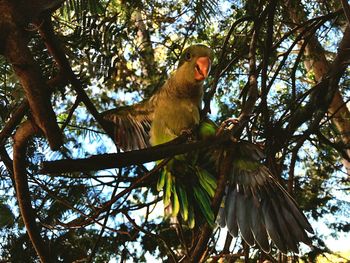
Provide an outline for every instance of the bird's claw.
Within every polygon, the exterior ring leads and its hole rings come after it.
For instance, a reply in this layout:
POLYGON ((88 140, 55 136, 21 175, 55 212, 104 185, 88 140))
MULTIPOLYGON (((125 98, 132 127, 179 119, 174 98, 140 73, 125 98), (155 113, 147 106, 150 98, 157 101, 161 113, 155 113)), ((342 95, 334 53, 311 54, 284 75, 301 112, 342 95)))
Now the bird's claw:
POLYGON ((240 122, 239 121, 237 118, 229 118, 225 120, 222 125, 226 125, 227 130, 228 129, 231 129, 240 122))
POLYGON ((218 130, 217 134, 219 134, 225 130, 232 130, 234 126, 238 124, 239 122, 240 121, 236 118, 229 118, 227 119, 221 123, 221 124, 218 130))
POLYGON ((181 131, 180 136, 187 139, 187 141, 193 141, 195 139, 194 136, 193 129, 185 129, 181 131))

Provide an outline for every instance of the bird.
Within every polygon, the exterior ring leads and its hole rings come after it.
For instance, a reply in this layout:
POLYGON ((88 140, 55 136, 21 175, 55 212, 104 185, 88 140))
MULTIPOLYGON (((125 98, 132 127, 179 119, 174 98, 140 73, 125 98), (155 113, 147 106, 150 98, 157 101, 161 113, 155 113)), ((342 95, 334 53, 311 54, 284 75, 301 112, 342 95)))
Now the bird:
MULTIPOLYGON (((225 145, 226 149, 232 148, 235 152, 232 162, 232 168, 229 174, 224 197, 216 218, 210 206, 216 187, 216 180, 218 172, 220 149, 213 150, 212 152, 200 150, 185 154, 177 155, 164 166, 157 183, 157 191, 163 191, 163 201, 165 206, 171 206, 171 217, 180 216, 185 223, 192 229, 201 216, 212 226, 226 227, 232 236, 237 237, 239 233, 246 243, 251 246, 257 246, 267 253, 271 250, 270 239, 281 252, 285 253, 289 251, 298 252, 299 243, 312 244, 309 234, 313 234, 313 229, 293 198, 283 187, 264 164, 264 154, 260 146, 248 141, 239 140, 230 142, 225 145)), ((195 44, 185 49, 181 54, 177 68, 159 90, 149 98, 133 105, 121 107, 103 112, 103 118, 114 126, 115 134, 114 140, 117 146, 124 151, 129 151, 141 149, 169 142, 187 131, 196 131, 198 139, 204 139, 215 135, 219 130, 217 125, 208 118, 201 118, 200 113, 203 94, 203 85, 210 73, 214 57, 212 49, 202 44, 195 44)))
POLYGON ((152 145, 153 146, 169 141, 177 137, 182 131, 191 129, 200 122, 200 107, 203 94, 203 84, 210 71, 213 58, 213 51, 204 45, 198 44, 187 48, 180 57, 177 69, 159 90, 148 99, 139 103, 133 105, 107 111, 103 113, 105 119, 114 123, 115 127, 115 141, 122 150, 127 151, 146 148, 152 145))

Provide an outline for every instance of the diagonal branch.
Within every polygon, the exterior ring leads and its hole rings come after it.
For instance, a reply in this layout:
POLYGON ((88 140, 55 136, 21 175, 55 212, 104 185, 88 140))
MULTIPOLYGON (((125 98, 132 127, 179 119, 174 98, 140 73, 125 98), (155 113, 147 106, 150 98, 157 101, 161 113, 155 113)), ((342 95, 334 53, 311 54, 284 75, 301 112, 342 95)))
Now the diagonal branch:
MULTIPOLYGON (((257 26, 255 23, 249 50, 249 81, 248 79, 249 86, 247 99, 238 118, 240 125, 234 126, 230 134, 232 134, 234 138, 239 138, 242 131, 242 126, 249 118, 255 106, 258 95, 256 60, 256 46, 258 34, 257 30, 257 26)), ((211 205, 216 218, 224 193, 227 182, 227 178, 232 168, 232 162, 234 151, 234 147, 223 152, 221 159, 218 163, 220 162, 219 175, 214 197, 211 205)), ((206 222, 204 226, 200 228, 198 241, 192 251, 190 258, 190 262, 202 262, 205 255, 206 247, 214 229, 206 222)))
MULTIPOLYGON (((2 161, 7 169, 11 176, 11 180, 13 180, 13 162, 8 153, 4 145, 0 145, 0 161, 2 161)), ((12 181, 13 185, 14 185, 14 180, 13 183, 12 181)))
POLYGON ((344 72, 350 60, 350 29, 348 25, 342 39, 339 45, 338 52, 328 72, 322 80, 313 88, 313 92, 310 94, 311 99, 309 103, 303 107, 300 107, 291 118, 287 127, 286 130, 288 134, 292 134, 299 127, 304 123, 309 120, 313 118, 321 120, 322 116, 326 113, 331 102, 338 87, 338 83, 344 72))
POLYGON ((348 23, 349 26, 350 24, 350 8, 349 4, 347 0, 341 0, 341 2, 343 9, 345 15, 348 23))
POLYGON ((114 138, 113 134, 113 130, 102 117, 99 113, 94 105, 84 90, 83 86, 79 79, 76 76, 72 69, 69 61, 66 56, 58 38, 56 36, 51 21, 51 17, 46 17, 42 23, 38 25, 40 35, 43 39, 47 47, 49 52, 54 58, 61 72, 67 77, 76 93, 78 94, 79 98, 85 105, 88 110, 103 129, 111 138, 114 138))

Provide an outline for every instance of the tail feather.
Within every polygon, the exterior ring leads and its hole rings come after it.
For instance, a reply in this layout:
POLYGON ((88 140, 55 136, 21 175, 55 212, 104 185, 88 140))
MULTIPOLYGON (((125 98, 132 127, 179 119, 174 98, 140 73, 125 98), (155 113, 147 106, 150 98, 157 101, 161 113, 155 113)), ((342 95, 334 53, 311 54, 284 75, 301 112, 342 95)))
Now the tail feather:
POLYGON ((252 221, 250 215, 252 214, 250 213, 252 206, 251 208, 251 203, 252 199, 248 197, 237 192, 236 200, 237 221, 238 227, 243 238, 246 242, 248 244, 252 247, 255 243, 255 240, 251 230, 252 221))
POLYGON ((280 250, 284 253, 287 253, 287 247, 286 247, 279 230, 276 224, 276 216, 274 211, 270 202, 266 202, 263 206, 263 219, 266 226, 266 229, 270 238, 278 248, 280 250))
POLYGON ((313 233, 312 227, 294 200, 272 175, 270 171, 260 161, 264 156, 259 147, 247 142, 238 142, 238 154, 234 154, 233 167, 232 172, 229 176, 229 184, 223 207, 224 212, 220 211, 220 227, 225 221, 231 235, 237 236, 239 230, 244 240, 250 245, 256 244, 266 252, 270 251, 269 238, 275 244, 278 249, 284 253, 291 251, 298 252, 299 241, 308 244, 312 244, 306 232, 313 233))
POLYGON ((224 207, 224 208, 226 212, 225 214, 226 216, 225 220, 229 231, 231 235, 236 237, 238 234, 238 228, 236 216, 236 197, 234 193, 234 191, 229 191, 228 193, 224 207), (227 202, 227 200, 230 200, 230 202, 227 202))
POLYGON ((260 219, 262 215, 260 214, 258 209, 252 209, 251 212, 251 229, 253 233, 255 239, 257 243, 262 249, 265 253, 269 253, 270 251, 270 245, 268 239, 268 235, 265 226, 260 219))

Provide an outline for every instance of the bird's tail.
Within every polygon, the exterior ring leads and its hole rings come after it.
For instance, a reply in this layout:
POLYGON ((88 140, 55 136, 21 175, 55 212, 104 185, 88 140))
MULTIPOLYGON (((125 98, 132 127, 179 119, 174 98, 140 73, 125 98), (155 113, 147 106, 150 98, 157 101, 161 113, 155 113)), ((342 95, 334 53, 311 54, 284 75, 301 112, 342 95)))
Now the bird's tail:
POLYGON ((179 156, 169 162, 163 170, 158 180, 157 187, 158 192, 163 190, 163 202, 165 207, 171 207, 171 209, 166 209, 168 216, 175 217, 179 215, 181 216, 183 222, 187 224, 189 228, 194 228, 196 219, 205 217, 204 218, 210 225, 214 226, 215 218, 214 214, 211 208, 211 200, 215 193, 216 185, 216 178, 207 170, 196 164, 194 153, 189 156, 179 156), (201 217, 197 215, 201 213, 201 217))

